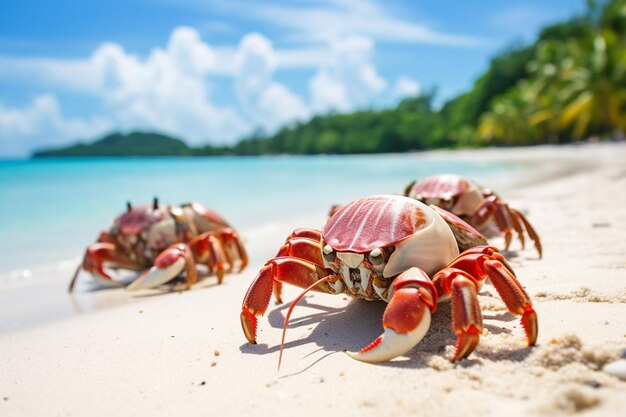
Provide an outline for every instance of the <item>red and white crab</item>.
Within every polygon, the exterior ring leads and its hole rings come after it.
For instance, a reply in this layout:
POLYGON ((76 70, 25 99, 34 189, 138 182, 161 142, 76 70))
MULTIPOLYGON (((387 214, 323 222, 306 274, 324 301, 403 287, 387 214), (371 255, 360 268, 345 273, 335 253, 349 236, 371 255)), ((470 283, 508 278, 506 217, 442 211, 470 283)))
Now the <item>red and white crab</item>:
POLYGON ((89 272, 95 281, 106 287, 117 287, 125 285, 117 274, 111 274, 105 268, 145 271, 126 288, 131 291, 159 286, 170 281, 185 271, 186 286, 190 287, 197 279, 196 263, 206 264, 209 272, 217 275, 218 283, 222 282, 224 273, 232 271, 237 263, 239 273, 247 264, 247 255, 244 247, 237 234, 222 217, 204 205, 194 202, 178 206, 160 205, 156 198, 152 205, 131 206, 128 202, 127 210, 116 218, 108 231, 101 232, 97 242, 87 247, 82 263, 77 269, 70 283, 69 289, 71 293, 81 269, 89 272))
POLYGON ((528 345, 534 345, 537 337, 537 318, 530 299, 516 278, 513 270, 496 248, 485 245, 484 237, 461 219, 435 206, 429 206, 404 196, 382 195, 359 199, 337 209, 321 230, 297 229, 288 238, 275 257, 267 262, 253 281, 245 296, 240 317, 244 333, 250 343, 256 343, 257 316, 265 314, 272 294, 280 301, 282 284, 286 283, 307 289, 292 303, 285 319, 285 329, 292 308, 307 291, 312 290, 333 294, 347 294, 369 300, 383 300, 389 303, 383 316, 384 333, 368 346, 357 352, 349 352, 350 357, 367 362, 385 361, 404 354, 418 343, 427 332, 438 301, 452 299, 453 327, 458 336, 453 361, 466 357, 473 351, 483 330, 482 318, 477 296, 478 288, 489 278, 511 313, 519 316, 527 337, 528 345))
POLYGON ((511 207, 490 189, 482 187, 471 181, 461 176, 453 174, 441 174, 428 177, 418 182, 410 183, 405 190, 405 195, 428 204, 436 205, 460 217, 484 234, 488 236, 499 233, 504 235, 506 251, 509 247, 512 239, 512 229, 516 231, 523 250, 525 245, 524 228, 534 243, 540 258, 542 257, 542 247, 540 239, 533 227, 523 214, 511 207))

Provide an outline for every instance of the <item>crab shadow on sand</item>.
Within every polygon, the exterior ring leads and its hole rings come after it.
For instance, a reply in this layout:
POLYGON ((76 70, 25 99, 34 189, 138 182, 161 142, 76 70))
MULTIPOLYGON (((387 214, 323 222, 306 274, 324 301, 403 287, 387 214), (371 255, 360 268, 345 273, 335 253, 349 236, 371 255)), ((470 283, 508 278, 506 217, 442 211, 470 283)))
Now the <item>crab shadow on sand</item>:
MULTIPOLYGON (((147 289, 134 292, 125 291, 125 285, 113 288, 102 286, 95 282, 83 282, 77 290, 67 293, 73 310, 77 314, 84 314, 90 312, 127 304, 145 299, 172 294, 181 294, 188 290, 184 277, 177 277, 170 282, 151 289, 147 289)), ((217 281, 216 276, 205 274, 200 276, 198 282, 193 285, 193 290, 216 287, 220 285, 217 281)), ((133 276, 127 273, 122 281, 126 285, 142 273, 135 273, 133 276)))
MULTIPOLYGON (((313 297, 305 296, 295 309, 306 307, 317 311, 309 314, 292 317, 287 328, 283 356, 283 364, 291 348, 312 343, 319 347, 310 352, 302 358, 312 358, 300 370, 284 376, 290 376, 304 372, 332 354, 348 351, 357 351, 366 346, 378 337, 382 332, 382 317, 387 304, 381 301, 367 301, 360 299, 351 299, 345 307, 328 307, 316 301, 324 298, 318 297, 312 302, 313 297), (294 340, 289 337, 289 330, 304 327, 311 330, 306 337, 294 340), (325 353, 320 357, 320 351, 325 353)), ((424 339, 405 355, 392 361, 379 363, 379 366, 406 368, 430 368, 429 361, 434 356, 448 358, 451 353, 446 351, 448 346, 454 347, 457 337, 452 328, 451 307, 449 301, 437 305, 437 311, 433 314, 430 328, 424 339)), ((512 350, 501 351, 481 350, 480 347, 467 359, 459 361, 456 366, 468 367, 480 364, 482 360, 504 360, 519 361, 524 359, 528 354, 529 349, 522 347, 512 350)), ((508 322, 519 320, 508 312, 497 312, 483 311, 485 329, 491 334, 512 334, 511 330, 492 322, 508 322)), ((241 353, 261 355, 280 352, 280 340, 260 340, 260 344, 255 345, 247 343, 240 346, 241 353)), ((267 320, 273 328, 282 329, 285 315, 291 303, 287 302, 270 308, 267 320)), ((261 317, 258 323, 260 327, 267 323, 261 317)))

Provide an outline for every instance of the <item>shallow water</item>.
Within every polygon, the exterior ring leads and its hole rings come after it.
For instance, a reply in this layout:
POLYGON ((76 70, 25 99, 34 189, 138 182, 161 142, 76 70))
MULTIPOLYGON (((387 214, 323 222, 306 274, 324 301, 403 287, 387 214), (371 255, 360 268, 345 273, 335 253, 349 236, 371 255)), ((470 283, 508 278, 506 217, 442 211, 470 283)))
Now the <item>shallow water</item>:
POLYGON ((0 161, 0 283, 31 277, 34 269, 75 263, 82 254, 85 246, 93 241, 100 230, 108 227, 112 219, 124 209, 127 199, 137 204, 150 202, 157 195, 161 201, 174 204, 194 200, 207 204, 221 214, 244 235, 254 235, 255 231, 295 218, 307 218, 310 222, 304 226, 320 226, 330 205, 370 194, 400 192, 409 181, 435 173, 455 172, 492 185, 494 181, 501 183, 527 169, 529 165, 426 157, 419 154, 346 156, 209 157, 203 158, 77 158, 16 161, 0 161))

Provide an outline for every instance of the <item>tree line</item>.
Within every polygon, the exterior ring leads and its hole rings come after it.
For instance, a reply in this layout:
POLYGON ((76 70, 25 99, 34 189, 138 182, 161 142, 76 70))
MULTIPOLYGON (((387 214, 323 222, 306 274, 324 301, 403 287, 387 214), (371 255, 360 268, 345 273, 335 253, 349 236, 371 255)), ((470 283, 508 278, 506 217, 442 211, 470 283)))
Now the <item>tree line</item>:
POLYGON ((433 107, 434 91, 402 100, 395 108, 383 110, 364 110, 349 114, 330 114, 314 116, 310 121, 284 127, 272 135, 254 134, 231 147, 224 148, 204 147, 195 151, 206 154, 228 153, 246 155, 282 153, 305 154, 330 153, 334 154, 388 152, 496 145, 529 145, 547 143, 565 143, 595 136, 600 138, 621 137, 626 129, 626 0, 594 1, 588 0, 585 12, 566 21, 543 28, 533 44, 512 46, 492 59, 488 68, 476 81, 471 90, 447 102, 438 110, 433 107))

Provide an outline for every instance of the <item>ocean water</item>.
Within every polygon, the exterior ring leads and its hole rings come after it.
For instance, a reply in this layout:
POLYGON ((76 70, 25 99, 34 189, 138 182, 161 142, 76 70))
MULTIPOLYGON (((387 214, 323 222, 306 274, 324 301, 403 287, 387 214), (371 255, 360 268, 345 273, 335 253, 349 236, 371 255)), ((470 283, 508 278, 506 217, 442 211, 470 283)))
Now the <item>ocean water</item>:
POLYGON ((135 204, 149 203, 155 195, 163 202, 174 204, 195 200, 212 207, 244 235, 254 235, 256 230, 296 218, 309 222, 298 226, 320 227, 331 204, 346 202, 358 197, 372 194, 401 192, 409 181, 436 173, 452 172, 461 174, 491 186, 521 173, 529 165, 427 157, 417 154, 349 156, 293 156, 177 158, 85 158, 0 161, 0 286, 4 280, 16 281, 31 277, 37 268, 75 266, 88 243, 92 243, 100 231, 108 228, 113 218, 124 210, 127 200, 135 204))

